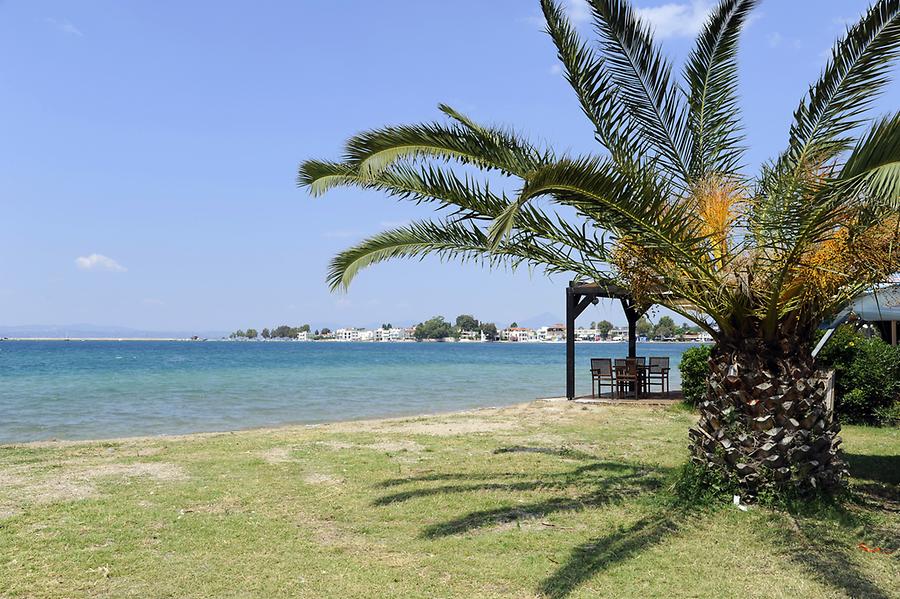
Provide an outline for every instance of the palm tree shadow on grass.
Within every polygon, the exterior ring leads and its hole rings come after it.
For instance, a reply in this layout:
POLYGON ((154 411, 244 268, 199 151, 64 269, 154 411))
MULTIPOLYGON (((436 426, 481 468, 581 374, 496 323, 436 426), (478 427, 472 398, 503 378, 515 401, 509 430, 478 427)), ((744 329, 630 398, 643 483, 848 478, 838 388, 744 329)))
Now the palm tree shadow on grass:
MULTIPOLYGON (((456 519, 426 527, 421 534, 422 538, 433 539, 460 534, 470 531, 516 521, 542 518, 550 514, 577 511, 600 506, 620 499, 628 494, 619 492, 609 493, 599 490, 595 492, 574 497, 555 497, 531 503, 472 512, 456 519)), ((643 489, 638 492, 645 492, 656 488, 655 484, 652 488, 643 489)), ((631 487, 631 491, 637 491, 636 487, 631 487)))
POLYGON ((375 498, 373 506, 383 506, 430 496, 483 491, 494 491, 516 493, 531 491, 558 492, 566 491, 565 496, 555 496, 529 503, 475 511, 451 520, 426 527, 421 534, 422 538, 438 538, 519 520, 538 518, 554 513, 576 511, 657 490, 663 483, 670 469, 656 466, 599 460, 593 455, 568 449, 516 446, 498 448, 493 454, 535 453, 585 462, 576 468, 547 473, 534 477, 519 472, 451 473, 431 473, 423 476, 387 480, 377 486, 387 488, 422 482, 445 482, 466 480, 466 484, 447 484, 435 487, 409 489, 375 498))
POLYGON ((850 453, 843 454, 849 463, 851 475, 855 478, 853 487, 859 496, 870 506, 886 511, 896 512, 900 511, 900 455, 866 455, 850 453))
POLYGON ((531 453, 557 456, 562 458, 589 461, 596 461, 597 457, 590 453, 575 449, 566 447, 554 448, 517 445, 497 448, 493 453, 496 455, 508 453, 531 453))
POLYGON ((681 515, 677 512, 669 515, 655 515, 641 519, 625 530, 617 531, 608 535, 592 539, 575 547, 564 564, 541 583, 539 589, 542 594, 555 599, 560 599, 565 597, 582 584, 613 565, 626 561, 660 543, 679 530, 678 521, 681 515))
MULTIPOLYGON (((426 527, 420 534, 421 538, 436 539, 521 520, 541 518, 550 514, 582 510, 658 491, 672 472, 670 468, 623 462, 603 461, 590 454, 562 449, 535 447, 513 446, 494 450, 496 456, 518 453, 532 453, 585 462, 576 467, 531 477, 525 473, 430 473, 421 476, 386 480, 378 486, 384 488, 427 482, 449 483, 441 486, 411 489, 379 497, 373 502, 376 507, 428 496, 489 490, 514 493, 526 491, 557 492, 554 496, 534 502, 474 511, 454 519, 426 527)), ((540 592, 551 597, 561 598, 598 573, 614 564, 628 560, 650 547, 661 542, 678 528, 679 512, 673 512, 644 518, 625 530, 593 539, 574 548, 565 563, 540 585, 540 592)))
MULTIPOLYGON (((568 448, 552 448, 516 445, 499 448, 493 451, 494 455, 513 453, 530 453, 556 456, 570 460, 579 460, 597 463, 597 456, 581 451, 568 448)), ((379 483, 376 487, 387 488, 422 482, 439 482, 455 480, 471 480, 479 477, 470 473, 429 473, 418 476, 388 479, 379 483)), ((486 473, 482 478, 496 479, 501 478, 523 478, 522 473, 514 472, 501 472, 497 473, 486 473)), ((626 464, 613 463, 607 462, 605 466, 609 469, 618 468, 622 469, 631 468, 626 464)))
POLYGON ((844 456, 849 463, 851 474, 857 478, 867 479, 894 485, 900 485, 900 455, 868 455, 845 452, 844 456))
MULTIPOLYGON (((449 484, 437 487, 412 489, 382 496, 372 501, 375 507, 430 496, 480 491, 500 491, 517 492, 542 490, 547 491, 576 488, 589 485, 593 491, 561 500, 557 509, 549 509, 545 512, 537 512, 546 502, 537 502, 532 510, 519 507, 515 510, 520 515, 533 512, 537 515, 557 511, 563 511, 598 502, 613 489, 634 484, 645 490, 656 488, 663 478, 657 472, 638 465, 629 465, 616 462, 601 462, 597 461, 568 471, 546 474, 539 479, 529 479, 524 473, 487 473, 480 475, 470 473, 460 474, 430 475, 405 479, 406 483, 438 481, 467 480, 469 484, 449 484), (495 482, 498 477, 509 482, 495 482), (606 474, 605 479, 598 478, 606 474)), ((389 487, 406 484, 397 479, 381 482, 380 487, 389 487)), ((470 527, 460 526, 458 531, 454 529, 445 534, 453 534, 484 525, 475 525, 470 527)), ((438 533, 429 536, 446 536, 438 533)), ((504 509, 486 511, 491 513, 504 509)), ((498 521, 508 521, 502 518, 498 521)), ((471 514, 465 518, 470 519, 471 514)))
MULTIPOLYGON (((827 523, 821 524, 815 520, 789 515, 785 516, 792 522, 793 534, 781 539, 788 557, 815 578, 830 587, 852 597, 864 597, 874 599, 888 599, 894 596, 869 579, 849 557, 848 551, 855 550, 852 543, 848 546, 846 539, 841 539, 832 532, 832 527, 827 523), (815 529, 815 535, 808 534, 807 529, 811 530, 815 529)), ((838 520, 854 529, 865 529, 870 535, 876 532, 868 522, 840 508, 838 520)), ((881 531, 892 538, 887 542, 895 546, 898 540, 895 531, 881 531)))

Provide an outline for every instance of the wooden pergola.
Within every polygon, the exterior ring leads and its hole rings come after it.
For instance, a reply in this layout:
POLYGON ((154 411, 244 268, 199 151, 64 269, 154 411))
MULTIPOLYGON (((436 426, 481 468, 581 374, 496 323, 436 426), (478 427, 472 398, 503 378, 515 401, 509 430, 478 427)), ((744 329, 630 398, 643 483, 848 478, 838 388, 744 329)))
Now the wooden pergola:
POLYGON ((569 400, 575 399, 575 320, 589 305, 597 303, 600 298, 618 299, 621 303, 628 323, 628 357, 636 358, 636 324, 644 312, 638 310, 629 292, 624 288, 613 284, 599 283, 588 283, 577 281, 571 281, 566 289, 566 395, 569 400))

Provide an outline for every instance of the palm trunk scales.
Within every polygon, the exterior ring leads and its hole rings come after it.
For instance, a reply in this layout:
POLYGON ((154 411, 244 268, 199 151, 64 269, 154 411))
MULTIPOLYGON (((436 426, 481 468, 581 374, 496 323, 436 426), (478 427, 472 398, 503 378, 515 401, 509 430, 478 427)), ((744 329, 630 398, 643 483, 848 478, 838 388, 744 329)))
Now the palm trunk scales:
MULTIPOLYGON (((700 406, 700 421, 690 432, 693 462, 725 473, 728 478, 736 481, 747 496, 752 498, 764 489, 795 489, 805 495, 817 489, 832 491, 844 486, 848 473, 840 449, 840 425, 826 405, 826 384, 821 374, 815 371, 812 355, 784 352, 751 341, 732 344, 719 343, 711 356, 706 400, 700 406)), ((792 343, 781 343, 780 347, 791 347, 792 343)))

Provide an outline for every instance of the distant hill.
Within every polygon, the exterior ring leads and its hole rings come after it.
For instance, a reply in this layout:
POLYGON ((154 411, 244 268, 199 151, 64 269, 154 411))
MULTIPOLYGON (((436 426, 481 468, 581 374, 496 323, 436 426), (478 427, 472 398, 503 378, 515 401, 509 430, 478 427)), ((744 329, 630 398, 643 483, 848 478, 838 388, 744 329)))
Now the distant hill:
POLYGON ((73 324, 69 325, 18 325, 14 326, 0 325, 0 337, 29 338, 155 338, 189 338, 195 335, 202 338, 218 338, 227 336, 229 332, 221 331, 197 330, 146 330, 123 327, 86 324, 73 324))

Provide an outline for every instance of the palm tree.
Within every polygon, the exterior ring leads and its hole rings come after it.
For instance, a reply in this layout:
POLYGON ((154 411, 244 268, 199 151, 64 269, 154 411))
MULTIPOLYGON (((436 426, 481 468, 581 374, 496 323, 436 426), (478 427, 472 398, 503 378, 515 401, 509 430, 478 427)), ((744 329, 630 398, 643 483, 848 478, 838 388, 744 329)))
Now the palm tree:
POLYGON ((663 305, 708 331, 717 342, 710 363, 707 397, 697 426, 690 432, 693 461, 724 473, 752 495, 763 488, 801 490, 840 487, 847 474, 839 449, 839 426, 825 406, 825 391, 810 350, 816 326, 858 294, 900 269, 900 122, 900 112, 873 121, 865 113, 884 85, 900 46, 900 0, 877 0, 835 46, 830 60, 795 112, 786 149, 752 177, 745 174, 737 91, 737 48, 739 33, 758 0, 721 0, 709 16, 678 80, 647 26, 626 0, 589 0, 598 44, 584 43, 555 0, 541 0, 547 27, 568 78, 604 152, 594 156, 560 156, 506 129, 478 124, 448 106, 440 106, 448 121, 373 130, 350 138, 342 162, 307 161, 300 166, 299 183, 316 196, 338 185, 376 189, 403 200, 434 203, 445 216, 382 232, 337 255, 327 276, 333 289, 346 288, 361 268, 389 259, 430 255, 514 267, 524 264, 589 280, 627 286, 640 306, 663 305))

